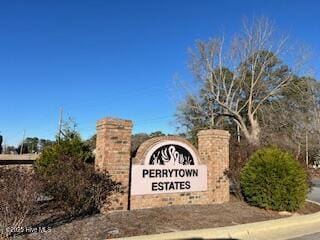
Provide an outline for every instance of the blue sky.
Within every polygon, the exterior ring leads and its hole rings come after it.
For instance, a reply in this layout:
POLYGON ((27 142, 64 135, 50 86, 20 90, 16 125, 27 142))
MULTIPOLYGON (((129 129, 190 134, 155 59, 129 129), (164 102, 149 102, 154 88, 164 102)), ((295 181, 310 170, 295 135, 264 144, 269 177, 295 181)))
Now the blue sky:
POLYGON ((314 57, 312 63, 317 72, 319 64, 320 16, 320 1, 289 1, 239 0, 209 1, 201 0, 115 1, 98 0, 76 1, 8 1, 0 1, 0 86, 1 92, 0 119, 0 131, 8 144, 18 144, 25 129, 27 136, 35 136, 45 138, 53 138, 57 130, 60 106, 64 107, 64 118, 73 117, 78 124, 79 130, 84 138, 94 134, 96 120, 106 116, 111 116, 133 120, 135 124, 134 132, 150 132, 158 130, 170 133, 175 131, 174 113, 176 108, 177 90, 174 86, 174 77, 178 74, 184 79, 192 78, 187 69, 187 48, 193 46, 196 39, 205 39, 223 34, 228 37, 239 29, 243 17, 264 16, 274 20, 279 30, 287 32, 296 40, 305 42, 313 48, 314 57))

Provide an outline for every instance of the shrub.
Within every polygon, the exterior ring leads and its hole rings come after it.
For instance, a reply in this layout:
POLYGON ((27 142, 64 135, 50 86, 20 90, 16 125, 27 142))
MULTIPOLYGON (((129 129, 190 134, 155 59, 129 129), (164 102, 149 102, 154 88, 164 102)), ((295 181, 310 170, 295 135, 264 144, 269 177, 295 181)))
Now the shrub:
POLYGON ((37 194, 38 184, 33 174, 25 169, 21 168, 7 168, 1 167, 0 170, 0 239, 3 238, 4 239, 9 236, 14 234, 25 230, 27 226, 31 226, 37 213, 36 212, 36 203, 35 205, 37 194))
POLYGON ((266 147, 255 152, 250 158, 241 173, 241 187, 246 200, 251 204, 263 208, 277 210, 295 211, 303 206, 305 201, 308 189, 307 182, 307 176, 304 170, 297 160, 290 154, 275 147, 266 147))
POLYGON ((37 161, 36 160, 35 167, 37 172, 43 175, 50 175, 54 170, 57 166, 55 165, 60 164, 57 161, 60 156, 67 156, 72 157, 84 162, 92 163, 94 159, 92 152, 89 145, 82 141, 80 135, 76 132, 68 132, 65 137, 51 145, 46 147, 37 161))
POLYGON ((230 193, 231 193, 236 197, 242 200, 243 200, 243 195, 241 190, 240 181, 240 177, 241 171, 245 165, 248 160, 249 156, 258 148, 256 147, 251 145, 244 139, 241 140, 241 142, 238 142, 237 139, 231 137, 230 142, 230 159, 229 168, 226 172, 227 175, 230 181, 230 193))
POLYGON ((54 198, 51 202, 52 207, 57 207, 64 211, 70 217, 77 216, 83 214, 89 214, 98 211, 104 205, 108 203, 108 197, 113 191, 117 191, 119 188, 118 184, 111 179, 108 173, 99 173, 94 171, 93 161, 94 159, 90 145, 82 140, 78 132, 67 126, 63 131, 63 137, 59 139, 52 145, 45 148, 35 164, 35 171, 43 187, 42 192, 49 197, 54 198))
POLYGON ((107 173, 98 173, 94 171, 93 165, 84 162, 74 156, 69 156, 60 154, 55 161, 55 164, 50 164, 50 174, 46 171, 37 171, 39 178, 43 184, 43 192, 44 194, 53 198, 52 205, 61 209, 70 216, 77 216, 85 214, 89 214, 97 212, 103 205, 108 203, 108 197, 113 191, 117 191, 119 187, 117 183, 113 181, 107 173))

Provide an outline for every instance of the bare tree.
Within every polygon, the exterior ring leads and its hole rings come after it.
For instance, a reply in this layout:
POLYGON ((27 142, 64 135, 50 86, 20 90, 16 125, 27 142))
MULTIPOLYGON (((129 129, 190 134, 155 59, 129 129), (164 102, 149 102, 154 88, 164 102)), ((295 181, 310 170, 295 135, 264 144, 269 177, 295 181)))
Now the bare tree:
POLYGON ((261 18, 250 24, 244 22, 241 32, 232 38, 231 42, 226 43, 224 38, 215 38, 208 41, 197 41, 196 48, 190 51, 191 55, 190 66, 195 77, 201 85, 200 100, 198 95, 188 96, 187 101, 182 104, 178 111, 178 115, 182 120, 187 116, 183 113, 188 109, 190 116, 194 120, 206 122, 206 126, 211 128, 216 127, 219 122, 226 121, 236 124, 248 141, 254 145, 259 145, 261 128, 259 122, 258 116, 263 110, 262 106, 267 102, 275 101, 280 97, 281 89, 293 80, 293 78, 305 61, 304 51, 300 56, 291 56, 290 53, 298 53, 297 49, 292 49, 288 48, 289 43, 288 37, 277 35, 273 24, 267 18, 261 18), (290 68, 279 59, 289 60, 292 63, 290 68), (195 113, 193 116, 190 111, 195 113))
POLYGON ((261 136, 263 144, 275 144, 290 150, 295 154, 296 158, 303 160, 307 154, 302 153, 305 148, 307 153, 307 144, 313 153, 319 144, 315 144, 315 137, 320 135, 318 130, 320 126, 317 122, 317 112, 314 99, 319 95, 319 90, 317 87, 318 82, 314 79, 309 77, 294 77, 290 83, 281 90, 281 99, 275 102, 269 102, 263 106, 263 112, 268 112, 260 117, 262 132, 261 136))

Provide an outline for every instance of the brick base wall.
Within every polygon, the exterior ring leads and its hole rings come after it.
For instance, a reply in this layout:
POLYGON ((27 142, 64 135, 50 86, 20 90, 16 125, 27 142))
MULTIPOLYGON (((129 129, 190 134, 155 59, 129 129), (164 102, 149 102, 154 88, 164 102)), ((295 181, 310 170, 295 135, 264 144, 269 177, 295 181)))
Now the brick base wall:
POLYGON ((226 170, 228 169, 229 159, 229 134, 227 131, 217 130, 201 130, 198 135, 199 142, 198 143, 198 151, 186 140, 180 137, 160 137, 151 139, 142 144, 139 148, 136 156, 133 160, 133 164, 139 164, 143 165, 144 163, 145 156, 149 149, 159 142, 166 140, 177 140, 189 145, 190 147, 194 149, 199 156, 202 165, 207 165, 208 171, 208 189, 206 192, 176 193, 151 195, 131 196, 130 199, 131 200, 130 209, 137 209, 159 207, 174 205, 197 204, 203 204, 220 203, 229 201, 229 182, 226 176, 226 170))
POLYGON ((108 118, 98 121, 97 128, 97 137, 96 160, 95 165, 97 170, 102 171, 108 171, 114 180, 118 181, 122 184, 123 190, 123 194, 113 194, 111 204, 108 209, 111 210, 118 210, 137 209, 189 204, 203 204, 220 203, 229 201, 229 182, 226 175, 229 165, 229 132, 221 130, 203 130, 198 133, 198 150, 184 139, 177 137, 163 137, 152 139, 145 143, 139 148, 135 159, 132 160, 134 164, 144 164, 143 160, 146 153, 152 146, 162 140, 180 140, 188 145, 196 151, 200 159, 201 164, 207 165, 208 173, 208 190, 204 192, 177 193, 150 195, 130 196, 129 192, 130 160, 130 152, 132 121, 111 118, 108 118))

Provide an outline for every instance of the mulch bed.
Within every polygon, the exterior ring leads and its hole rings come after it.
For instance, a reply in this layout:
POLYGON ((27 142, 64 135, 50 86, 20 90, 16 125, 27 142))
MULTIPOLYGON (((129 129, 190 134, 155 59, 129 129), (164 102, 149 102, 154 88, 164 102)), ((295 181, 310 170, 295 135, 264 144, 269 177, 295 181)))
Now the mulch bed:
MULTIPOLYGON (((277 212, 265 210, 250 206, 232 197, 230 202, 221 204, 203 205, 173 206, 169 207, 137 210, 122 212, 114 212, 107 215, 97 214, 93 216, 80 219, 52 228, 50 232, 24 235, 16 237, 15 239, 28 239, 36 240, 41 239, 56 240, 97 239, 95 240, 120 237, 141 235, 162 233, 176 231, 198 229, 221 227, 274 219, 285 217, 277 212)), ((298 214, 308 214, 320 211, 320 206, 311 203, 307 203, 303 210, 298 211, 298 214)))

